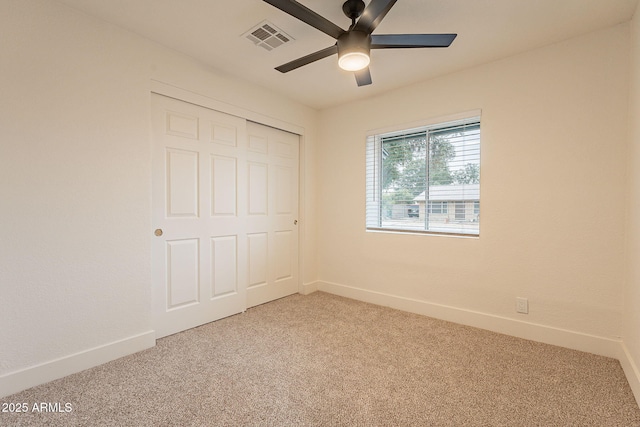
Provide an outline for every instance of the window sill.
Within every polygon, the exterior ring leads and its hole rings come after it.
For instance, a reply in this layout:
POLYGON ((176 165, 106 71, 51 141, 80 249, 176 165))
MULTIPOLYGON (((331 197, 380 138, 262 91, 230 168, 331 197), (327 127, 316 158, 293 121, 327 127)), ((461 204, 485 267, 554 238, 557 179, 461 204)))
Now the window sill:
POLYGON ((366 232, 378 233, 412 235, 423 235, 443 237, 452 237, 472 239, 479 239, 480 235, 478 234, 455 233, 451 232, 443 232, 423 230, 409 230, 403 229, 381 228, 377 228, 367 227, 366 232))

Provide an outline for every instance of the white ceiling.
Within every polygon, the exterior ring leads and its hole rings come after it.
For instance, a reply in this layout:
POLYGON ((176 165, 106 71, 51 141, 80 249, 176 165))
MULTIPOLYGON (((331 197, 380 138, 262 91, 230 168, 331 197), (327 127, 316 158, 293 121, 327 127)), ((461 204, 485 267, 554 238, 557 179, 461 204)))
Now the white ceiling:
MULTIPOLYGON (((426 49, 372 50, 372 86, 357 87, 353 74, 339 69, 335 55, 285 74, 275 71, 274 67, 334 44, 336 40, 259 0, 58 0, 68 5, 196 58, 216 69, 219 73, 247 80, 280 93, 309 106, 319 109, 375 95, 399 87, 512 55, 630 20, 639 0, 399 0, 373 34, 414 33, 457 33, 458 37, 448 49, 426 49), (242 34, 267 19, 296 40, 270 52, 251 43, 242 34)), ((347 30, 350 22, 341 11, 342 0, 298 0, 304 5, 347 30)))

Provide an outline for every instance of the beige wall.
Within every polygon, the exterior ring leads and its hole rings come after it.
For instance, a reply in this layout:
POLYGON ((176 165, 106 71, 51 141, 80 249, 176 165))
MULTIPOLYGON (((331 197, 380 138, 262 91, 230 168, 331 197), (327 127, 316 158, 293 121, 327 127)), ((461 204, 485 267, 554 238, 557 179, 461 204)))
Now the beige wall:
POLYGON ((388 93, 381 96, 324 110, 320 116, 320 143, 318 154, 318 192, 319 224, 318 251, 320 287, 334 291, 357 287, 362 295, 383 295, 484 314, 495 319, 508 319, 615 340, 622 335, 625 197, 625 172, 627 128, 629 25, 622 25, 388 93), (365 136, 368 131, 476 109, 482 109, 481 194, 480 235, 479 239, 365 232, 365 136), (522 315, 515 313, 515 297, 529 298, 530 314, 522 315))
POLYGON ((628 169, 629 173, 629 180, 627 250, 627 269, 624 318, 623 338, 630 362, 626 368, 626 372, 638 400, 640 401, 640 262, 640 4, 632 21, 631 32, 632 45, 631 50, 631 78, 630 101, 630 145, 628 169))
POLYGON ((305 129, 302 169, 304 255, 303 282, 316 280, 312 158, 317 112, 255 86, 222 77, 189 58, 54 2, 45 0, 8 0, 0 2, 0 56, 1 60, 0 149, 0 396, 20 387, 36 383, 152 344, 150 239, 152 235, 151 212, 151 153, 149 135, 149 102, 152 80, 158 80, 305 129))

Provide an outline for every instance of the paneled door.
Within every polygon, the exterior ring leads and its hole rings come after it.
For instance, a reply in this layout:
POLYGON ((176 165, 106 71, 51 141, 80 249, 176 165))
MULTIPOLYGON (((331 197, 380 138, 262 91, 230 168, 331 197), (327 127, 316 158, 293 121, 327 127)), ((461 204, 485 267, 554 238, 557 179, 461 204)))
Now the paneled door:
POLYGON ((247 294, 248 308, 298 292, 298 241, 299 141, 300 136, 277 129, 247 121, 248 144, 247 150, 248 201, 247 234, 248 273, 247 294))
POLYGON ((154 327, 158 338, 244 311, 248 307, 298 292, 298 136, 247 121, 243 119, 167 97, 152 94, 151 113, 153 153, 153 188, 152 201, 153 215, 152 266, 154 327))
POLYGON ((153 190, 152 199, 154 236, 152 242, 152 272, 154 304, 154 327, 158 338, 244 311, 246 307, 247 257, 247 227, 246 222, 247 200, 246 120, 170 98, 153 94, 151 109, 153 156, 153 190))

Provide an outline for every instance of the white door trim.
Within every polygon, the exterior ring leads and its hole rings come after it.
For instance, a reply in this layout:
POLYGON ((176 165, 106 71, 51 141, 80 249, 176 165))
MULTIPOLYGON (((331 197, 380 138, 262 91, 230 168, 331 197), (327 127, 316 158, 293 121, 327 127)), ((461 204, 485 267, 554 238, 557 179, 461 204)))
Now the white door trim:
POLYGON ((305 128, 289 122, 288 122, 271 117, 240 107, 235 106, 188 90, 177 87, 173 85, 152 79, 151 82, 151 92, 166 96, 221 112, 232 115, 261 124, 269 126, 303 136, 305 135, 305 128))

